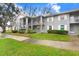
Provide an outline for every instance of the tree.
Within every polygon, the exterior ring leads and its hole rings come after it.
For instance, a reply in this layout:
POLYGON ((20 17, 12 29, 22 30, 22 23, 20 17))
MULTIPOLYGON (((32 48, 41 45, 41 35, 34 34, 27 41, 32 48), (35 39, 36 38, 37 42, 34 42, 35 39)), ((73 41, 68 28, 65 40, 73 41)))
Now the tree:
POLYGON ((50 13, 51 15, 51 11, 52 9, 48 7, 41 7, 43 8, 37 7, 29 6, 25 5, 25 8, 22 10, 26 11, 29 16, 36 16, 40 15, 49 14, 50 13))
POLYGON ((13 3, 0 3, 0 15, 2 15, 2 17, 0 17, 1 20, 0 21, 1 22, 0 25, 1 27, 2 25, 3 31, 4 33, 5 31, 5 29, 8 21, 13 21, 14 20, 13 17, 17 14, 19 10, 18 11, 15 7, 15 4, 13 3), (15 13, 15 14, 14 15, 14 13, 15 13))
POLYGON ((51 15, 51 8, 45 7, 41 9, 41 12, 44 16, 44 14, 49 14, 50 13, 51 15))

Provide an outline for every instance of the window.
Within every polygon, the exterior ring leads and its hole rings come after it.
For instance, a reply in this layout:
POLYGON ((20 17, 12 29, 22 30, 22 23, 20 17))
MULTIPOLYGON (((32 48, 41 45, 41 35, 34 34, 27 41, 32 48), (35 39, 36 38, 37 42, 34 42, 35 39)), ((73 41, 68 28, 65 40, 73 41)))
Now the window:
POLYGON ((49 22, 49 18, 47 18, 47 22, 49 22))
POLYGON ((53 26, 47 26, 47 30, 53 30, 53 26))
POLYGON ((69 17, 70 16, 66 14, 64 17, 66 21, 69 17))
POLYGON ((49 22, 53 22, 53 17, 52 17, 48 19, 51 21, 49 22))
POLYGON ((54 19, 57 20, 59 16, 54 16, 54 19))
POLYGON ((53 22, 53 17, 49 17, 51 18, 47 18, 47 22, 53 22))
POLYGON ((52 26, 49 26, 49 30, 52 30, 52 26))
POLYGON ((63 30, 64 30, 64 25, 61 25, 60 29, 63 30))
POLYGON ((64 15, 61 15, 60 18, 62 20, 64 20, 64 15))

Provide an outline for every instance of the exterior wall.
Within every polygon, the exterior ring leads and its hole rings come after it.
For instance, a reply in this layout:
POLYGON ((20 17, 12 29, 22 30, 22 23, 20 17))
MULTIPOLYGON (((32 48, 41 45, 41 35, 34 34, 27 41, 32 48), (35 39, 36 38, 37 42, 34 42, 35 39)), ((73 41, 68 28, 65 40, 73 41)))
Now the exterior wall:
POLYGON ((69 14, 64 14, 65 19, 62 20, 60 19, 61 15, 56 16, 52 17, 48 17, 42 20, 46 20, 44 22, 45 27, 44 30, 46 33, 48 29, 47 28, 48 26, 52 26, 52 29, 55 30, 60 30, 59 26, 60 28, 60 25, 65 25, 65 30, 69 31, 69 14), (50 18, 52 19, 49 19, 50 18))
MULTIPOLYGON (((79 24, 78 24, 79 22, 72 21, 76 19, 78 19, 74 17, 79 16, 78 13, 68 13, 68 14, 54 15, 55 16, 43 17, 43 16, 32 18, 24 17, 26 18, 26 22, 25 27, 26 29, 30 28, 34 30, 38 33, 42 32, 47 33, 48 27, 51 26, 52 26, 52 30, 60 30, 60 25, 64 25, 65 27, 65 29, 63 29, 69 31, 69 35, 71 31, 72 30, 77 31, 79 26, 78 27, 79 24), (64 19, 62 18, 60 17, 64 17, 64 19), (76 23, 77 25, 75 25, 76 23), (72 24, 74 25, 71 25, 72 24)), ((23 19, 19 19, 19 17, 16 22, 16 26, 18 30, 19 29, 21 28, 20 25, 23 26, 24 26, 23 23, 23 19)), ((77 33, 77 32, 76 31, 76 33, 77 33)))
POLYGON ((64 18, 64 19, 61 20, 60 18, 62 15, 55 16, 49 17, 42 17, 42 20, 39 16, 39 18, 37 18, 33 19, 35 18, 31 19, 31 23, 30 21, 31 25, 35 31, 39 33, 42 32, 46 33, 48 29, 47 27, 52 26, 52 29, 55 30, 60 30, 60 25, 65 25, 65 29, 63 29, 69 31, 69 14, 63 14, 64 18), (42 23, 44 25, 41 25, 41 21, 42 23), (36 22, 37 22, 37 23, 36 24, 36 22))
POLYGON ((29 28, 33 29, 34 30, 38 33, 41 32, 40 29, 41 28, 40 25, 40 17, 36 18, 29 18, 28 23, 29 28))
POLYGON ((15 25, 17 30, 21 29, 25 29, 23 28, 28 29, 28 19, 29 18, 25 17, 26 23, 27 24, 23 25, 23 18, 19 18, 21 19, 17 18, 16 21, 15 25))
POLYGON ((69 34, 74 35, 78 35, 79 33, 79 24, 70 24, 70 29, 71 33, 69 34))
POLYGON ((42 32, 43 28, 42 30, 42 18, 40 17, 36 17, 38 18, 34 18, 33 21, 33 29, 38 33, 42 32))
POLYGON ((29 22, 29 18, 26 17, 26 25, 23 25, 23 19, 17 19, 16 24, 18 30, 21 29, 22 26, 25 26, 26 29, 28 29, 30 25, 31 29, 32 29, 39 33, 42 32, 46 33, 48 29, 47 28, 48 26, 52 26, 52 29, 55 30, 61 30, 59 29, 60 25, 65 25, 65 30, 68 30, 69 32, 69 14, 64 14, 65 19, 63 20, 60 19, 61 15, 49 17, 44 17, 40 18, 42 17, 35 18, 31 18, 29 22), (50 20, 50 18, 51 18, 51 19, 50 20), (41 23, 42 23, 42 24, 41 25, 41 23))
POLYGON ((43 18, 42 16, 42 25, 43 23, 42 28, 42 32, 46 33, 47 31, 47 25, 46 21, 47 23, 47 18, 43 18))
POLYGON ((20 22, 19 18, 17 18, 15 23, 13 27, 14 27, 16 26, 16 30, 19 30, 20 28, 20 22))
POLYGON ((28 18, 26 18, 26 30, 28 30, 28 18))
POLYGON ((70 16, 69 20, 70 24, 70 29, 69 34, 76 35, 78 35, 79 31, 79 13, 78 15, 79 12, 73 12, 75 13, 71 13, 70 16))

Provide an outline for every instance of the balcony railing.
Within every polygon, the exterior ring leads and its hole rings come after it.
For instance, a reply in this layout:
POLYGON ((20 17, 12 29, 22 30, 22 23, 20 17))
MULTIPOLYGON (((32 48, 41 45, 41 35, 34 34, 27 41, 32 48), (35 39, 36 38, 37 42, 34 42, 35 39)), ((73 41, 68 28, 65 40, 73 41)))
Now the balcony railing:
POLYGON ((21 28, 24 29, 26 28, 26 25, 20 25, 21 28))
POLYGON ((33 25, 43 25, 45 23, 41 22, 43 23, 39 22, 34 22, 33 25))
POLYGON ((70 18, 70 23, 79 23, 79 17, 72 17, 74 18, 70 18))

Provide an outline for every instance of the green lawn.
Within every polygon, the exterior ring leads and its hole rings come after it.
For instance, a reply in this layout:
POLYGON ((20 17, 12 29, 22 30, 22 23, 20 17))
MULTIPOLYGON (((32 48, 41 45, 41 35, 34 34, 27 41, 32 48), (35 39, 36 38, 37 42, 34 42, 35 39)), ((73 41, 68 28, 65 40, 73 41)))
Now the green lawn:
POLYGON ((40 40, 38 39, 43 40, 49 40, 62 41, 70 41, 70 36, 69 35, 65 35, 55 34, 45 34, 47 33, 43 34, 45 33, 39 34, 35 34, 37 33, 31 34, 26 34, 14 33, 7 33, 9 34, 21 36, 23 36, 27 37, 27 36, 33 39, 40 40))
POLYGON ((61 49, 51 47, 39 45, 33 44, 22 42, 21 42, 8 38, 4 39, 0 39, 0 56, 78 56, 79 54, 79 52, 75 51, 73 51, 61 49))
POLYGON ((63 41, 69 41, 70 38, 69 35, 65 35, 55 34, 29 34, 29 36, 33 39, 39 39, 46 40, 50 40, 63 41))

